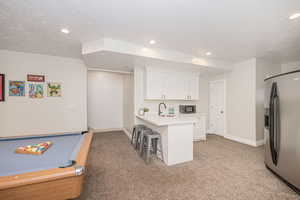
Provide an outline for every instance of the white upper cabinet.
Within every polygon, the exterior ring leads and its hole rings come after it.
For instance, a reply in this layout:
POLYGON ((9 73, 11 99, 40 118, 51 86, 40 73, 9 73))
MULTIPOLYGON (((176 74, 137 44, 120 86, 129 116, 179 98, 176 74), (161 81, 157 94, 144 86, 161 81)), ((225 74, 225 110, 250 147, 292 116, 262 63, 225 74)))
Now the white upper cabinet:
POLYGON ((197 100, 199 97, 199 73, 195 73, 178 71, 165 71, 155 68, 147 67, 145 72, 145 99, 162 100, 197 100))
POLYGON ((185 86, 182 81, 183 79, 181 78, 183 78, 181 74, 177 72, 172 72, 174 73, 169 73, 169 75, 166 79, 166 85, 164 93, 165 93, 166 99, 175 100, 180 100, 184 99, 185 95, 185 86))
POLYGON ((156 72, 151 68, 146 68, 145 79, 146 80, 145 87, 146 92, 145 93, 145 98, 148 99, 163 99, 166 97, 164 96, 166 85, 166 78, 167 74, 163 72, 158 73, 156 72))
POLYGON ((198 100, 199 98, 199 74, 197 73, 191 73, 187 76, 186 83, 186 89, 187 97, 188 99, 186 100, 198 100))

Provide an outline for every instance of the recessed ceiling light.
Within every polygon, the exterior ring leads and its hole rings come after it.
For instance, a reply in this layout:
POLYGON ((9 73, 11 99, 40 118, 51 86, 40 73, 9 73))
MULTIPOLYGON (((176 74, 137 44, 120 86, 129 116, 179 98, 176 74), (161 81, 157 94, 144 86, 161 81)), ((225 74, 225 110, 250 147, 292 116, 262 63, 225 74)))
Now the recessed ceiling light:
POLYGON ((62 30, 61 28, 61 32, 67 34, 71 33, 70 32, 67 28, 63 28, 62 30))
POLYGON ((300 13, 296 13, 291 15, 290 15, 289 19, 292 20, 297 18, 300 17, 300 13))
POLYGON ((212 53, 210 52, 206 52, 207 57, 208 56, 212 55, 212 53))
POLYGON ((150 40, 149 43, 151 44, 155 44, 157 42, 154 40, 150 40))

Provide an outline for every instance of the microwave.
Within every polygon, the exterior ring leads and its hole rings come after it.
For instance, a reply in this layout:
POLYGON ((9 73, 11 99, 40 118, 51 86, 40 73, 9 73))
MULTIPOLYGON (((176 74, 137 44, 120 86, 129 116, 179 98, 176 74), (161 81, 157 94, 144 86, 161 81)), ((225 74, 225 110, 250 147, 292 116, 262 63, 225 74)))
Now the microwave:
POLYGON ((189 114, 196 113, 196 105, 180 105, 179 108, 179 112, 185 114, 189 114))

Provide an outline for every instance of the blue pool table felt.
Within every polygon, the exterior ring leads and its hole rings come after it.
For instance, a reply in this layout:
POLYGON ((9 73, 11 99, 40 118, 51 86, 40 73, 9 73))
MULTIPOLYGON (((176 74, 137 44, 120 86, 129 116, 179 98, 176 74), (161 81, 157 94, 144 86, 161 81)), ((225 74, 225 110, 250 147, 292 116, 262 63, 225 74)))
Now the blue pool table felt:
POLYGON ((76 133, 72 134, 66 134, 45 136, 41 136, 18 138, 0 138, 0 154, 1 158, 0 171, 0 176, 4 176, 20 174, 24 173, 37 171, 60 167, 68 165, 72 160, 76 160, 77 154, 78 153, 85 135, 80 133, 76 133), (21 154, 15 153, 16 149, 21 146, 32 145, 48 141, 54 142, 53 144, 47 151, 40 155, 21 154))

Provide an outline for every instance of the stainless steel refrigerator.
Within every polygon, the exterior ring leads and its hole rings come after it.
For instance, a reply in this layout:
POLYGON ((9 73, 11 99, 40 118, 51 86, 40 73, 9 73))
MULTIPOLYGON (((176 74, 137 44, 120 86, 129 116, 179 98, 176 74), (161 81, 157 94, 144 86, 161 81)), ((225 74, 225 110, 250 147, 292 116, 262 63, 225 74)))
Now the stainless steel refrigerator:
POLYGON ((289 72, 284 74, 280 74, 269 78, 265 80, 265 130, 266 134, 265 157, 265 166, 278 176, 299 194, 300 184, 300 70, 297 71, 289 72))

